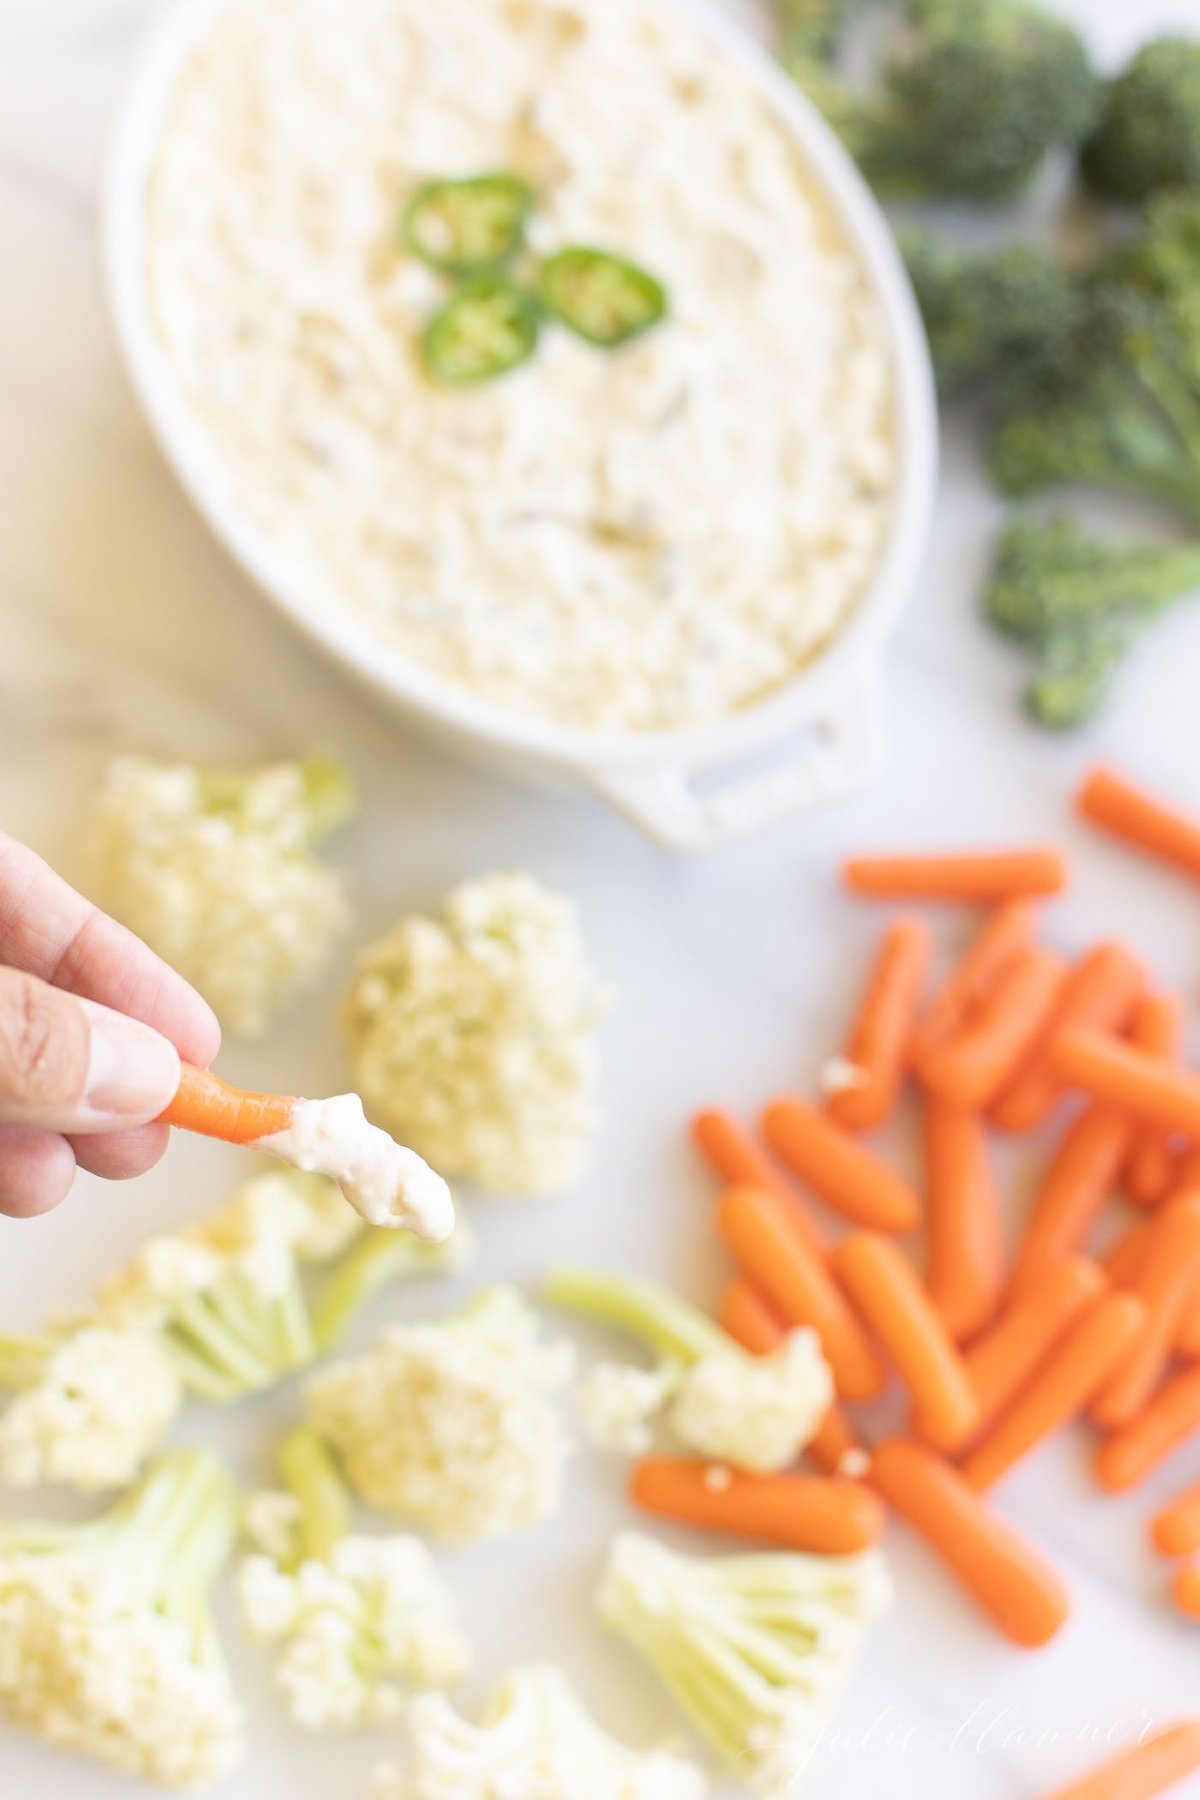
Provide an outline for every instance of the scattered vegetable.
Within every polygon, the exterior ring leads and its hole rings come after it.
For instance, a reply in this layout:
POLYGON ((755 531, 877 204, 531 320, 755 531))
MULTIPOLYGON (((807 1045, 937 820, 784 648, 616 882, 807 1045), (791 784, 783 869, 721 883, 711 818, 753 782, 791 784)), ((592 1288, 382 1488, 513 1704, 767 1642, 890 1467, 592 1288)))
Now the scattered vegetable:
POLYGON ((927 1202, 927 1251, 924 1282, 932 1305, 951 1340, 958 1345, 971 1341, 990 1322, 1000 1303, 1005 1277, 1005 1257, 998 1192, 990 1163, 986 1132, 977 1114, 932 1098, 923 1110, 927 1202))
POLYGON ((1054 1060, 1061 1079, 1118 1110, 1195 1135, 1200 1135, 1200 1077, 1096 1030, 1075 1030, 1064 1032, 1055 1046, 1054 1060))
POLYGON ((923 1083, 933 1096, 958 1107, 977 1111, 988 1107, 1020 1072, 1058 1009, 1068 975, 1060 957, 1035 945, 1014 958, 962 1024, 960 1030, 947 1041, 922 1055, 917 1069, 923 1083))
POLYGON ((247 1507, 247 1524, 253 1536, 255 1516, 267 1514, 271 1527, 266 1544, 241 1561, 236 1581, 243 1625, 254 1641, 280 1646, 273 1676, 292 1722, 309 1731, 340 1732, 367 1728, 402 1718, 414 1689, 449 1687, 461 1676, 468 1662, 468 1649, 427 1549, 417 1538, 350 1536, 348 1498, 328 1449, 309 1427, 300 1426, 282 1440, 277 1457, 286 1492, 255 1495, 247 1507), (283 1543, 275 1542, 282 1524, 283 1543))
POLYGON ((583 1269, 559 1268, 544 1280, 543 1295, 550 1303, 633 1335, 660 1358, 658 1369, 649 1371, 612 1362, 595 1365, 585 1382, 580 1403, 585 1424, 594 1441, 627 1454, 640 1454, 651 1446, 651 1421, 663 1415, 679 1442, 700 1454, 755 1473, 779 1470, 794 1462, 815 1432, 833 1400, 833 1382, 812 1329, 792 1330, 768 1357, 751 1357, 713 1321, 657 1284, 583 1269))
POLYGON ((1102 941, 1091 949, 1073 968, 1062 988, 1059 1001, 1023 1069, 991 1110, 993 1122, 1006 1132, 1026 1132, 1037 1128, 1050 1117, 1063 1096, 1064 1080, 1057 1064, 1057 1047, 1065 1034, 1081 1028, 1102 1032, 1119 1031, 1127 1025, 1146 980, 1143 964, 1118 942, 1102 941))
POLYGON ((795 1097, 773 1101, 763 1113, 763 1131, 770 1148, 835 1211, 853 1222, 877 1230, 903 1234, 915 1230, 921 1219, 921 1202, 910 1186, 876 1154, 840 1129, 816 1108, 795 1097))
POLYGON ((1077 299, 1070 278, 1055 254, 1039 245, 1018 240, 987 253, 962 251, 932 232, 910 229, 900 233, 899 242, 923 318, 941 396, 946 400, 994 381, 1073 326, 1077 299))
POLYGON ((1086 183, 1098 194, 1117 201, 1136 203, 1166 189, 1200 190, 1200 44, 1193 38, 1169 35, 1143 45, 1125 70, 1105 86, 1101 118, 1082 148, 1079 164, 1086 183))
POLYGON ((1185 1195, 1167 1206, 1153 1224, 1140 1265, 1126 1286, 1146 1308, 1146 1324, 1141 1336, 1090 1405, 1090 1417, 1103 1429, 1121 1426, 1142 1411, 1160 1385, 1171 1363, 1173 1344, 1179 1322, 1192 1299, 1200 1273, 1200 1194, 1185 1195))
POLYGON ((704 1800, 708 1784, 698 1767, 666 1751, 633 1752, 606 1735, 588 1716, 560 1671, 550 1665, 515 1668, 494 1692, 477 1725, 462 1718, 442 1695, 424 1695, 413 1701, 406 1716, 411 1758, 404 1770, 384 1766, 373 1777, 370 1800, 451 1800, 519 1800, 524 1796, 570 1794, 582 1777, 599 1800, 704 1800))
POLYGON ((532 189, 520 177, 503 171, 456 179, 435 179, 420 185, 407 204, 400 229, 407 248, 437 271, 453 276, 472 276, 495 271, 511 260, 522 246, 527 218, 536 201, 532 189))
MULTIPOLYGON (((1174 1142, 1170 1133, 1152 1125, 1141 1131, 1125 1170, 1125 1193, 1134 1204, 1150 1209, 1161 1204, 1173 1187, 1175 1178, 1174 1142)), ((1135 1008, 1130 1027, 1130 1040, 1136 1047, 1172 1063, 1178 1063, 1182 1056, 1185 1019, 1183 1002, 1178 995, 1165 991, 1144 994, 1135 1008)))
POLYGON ((1180 1557, 1200 1553, 1200 1483, 1197 1483, 1160 1510, 1152 1522, 1151 1533, 1153 1544, 1165 1557, 1180 1557))
POLYGON ((436 385, 451 388, 487 383, 518 368, 534 355, 540 332, 539 314, 531 298, 502 275, 480 275, 463 284, 429 320, 419 341, 426 374, 436 385))
POLYGON ((1010 900, 999 905, 988 917, 920 1021, 911 1047, 914 1065, 941 1048, 960 1031, 976 1007, 985 999, 1016 958, 1029 948, 1034 920, 1033 907, 1025 900, 1010 900))
POLYGON ((1077 795, 1078 812, 1091 823, 1137 849, 1167 862, 1200 880, 1200 823, 1169 807, 1107 767, 1094 768, 1077 795))
POLYGON ((904 1076, 930 952, 929 932, 921 921, 906 918, 891 925, 885 933, 868 977, 843 1055, 826 1068, 826 1112, 843 1130, 864 1131, 880 1127, 893 1112, 904 1076))
POLYGON ((201 769, 126 756, 107 766, 87 832, 96 898, 198 988, 228 1028, 246 1036, 259 1035, 293 994, 317 978, 350 918, 342 876, 317 862, 313 850, 352 814, 355 800, 347 777, 338 765, 318 757, 245 770, 201 769))
POLYGON ((540 1339, 536 1317, 513 1288, 491 1288, 445 1319, 389 1326, 369 1351, 321 1370, 308 1384, 309 1419, 334 1449, 353 1492, 387 1514, 448 1543, 506 1536, 533 1527, 558 1505, 568 1445, 551 1400, 570 1377, 573 1361, 568 1344, 540 1339))
POLYGON ((1200 1721, 1190 1721, 1169 1728, 1139 1742, 1089 1774, 1045 1796, 1043 1800, 1152 1800, 1200 1769, 1200 1721))
POLYGON ((695 1115, 692 1124, 693 1137, 705 1158, 725 1187, 744 1186, 777 1196, 784 1203, 793 1225, 816 1252, 824 1253, 825 1235, 795 1185, 761 1145, 730 1115, 717 1109, 707 1109, 695 1115))
POLYGON ((1058 1144, 1038 1190, 1022 1236, 1012 1279, 1014 1292, 1020 1294, 1048 1268, 1081 1250, 1105 1203, 1117 1192, 1119 1177, 1137 1137, 1133 1123, 1121 1114, 1096 1105, 1087 1108, 1076 1118, 1058 1144))
POLYGON ((631 1500, 648 1512, 690 1526, 766 1542, 796 1551, 827 1556, 852 1555, 869 1547, 882 1535, 884 1516, 876 1498, 857 1481, 789 1472, 759 1475, 731 1469, 720 1463, 656 1457, 643 1459, 635 1469, 630 1485, 631 1500))
POLYGON ((816 1747, 829 1708, 850 1677, 867 1632, 890 1604, 890 1587, 885 1566, 877 1553, 838 1559, 776 1554, 701 1559, 675 1553, 641 1534, 620 1533, 610 1550, 597 1600, 602 1619, 655 1673, 691 1725, 755 1792, 767 1796, 791 1791, 816 1747))
POLYGON ((894 855, 852 858, 844 867, 844 881, 851 891, 869 898, 992 903, 1058 894, 1068 885, 1068 869, 1063 855, 1053 848, 1035 847, 1007 851, 894 855))
POLYGON ((578 336, 601 348, 615 348, 646 332, 663 319, 667 308, 666 292, 659 280, 628 260, 597 248, 579 246, 563 249, 541 264, 538 281, 539 298, 546 311, 578 336))
POLYGON ((1110 1491, 1123 1491, 1137 1485, 1200 1429, 1200 1366, 1185 1367, 1169 1378, 1140 1415, 1107 1437, 1095 1454, 1095 1471, 1101 1486, 1110 1491))
MULTIPOLYGON (((987 1429, 1040 1370, 1083 1312, 1106 1291, 1105 1276, 1097 1265, 1084 1257, 1071 1257, 1048 1266, 1015 1295, 992 1327, 974 1342, 964 1357, 968 1380, 981 1409, 978 1431, 987 1429)), ((924 1436, 919 1417, 915 1421, 920 1435, 924 1436)))

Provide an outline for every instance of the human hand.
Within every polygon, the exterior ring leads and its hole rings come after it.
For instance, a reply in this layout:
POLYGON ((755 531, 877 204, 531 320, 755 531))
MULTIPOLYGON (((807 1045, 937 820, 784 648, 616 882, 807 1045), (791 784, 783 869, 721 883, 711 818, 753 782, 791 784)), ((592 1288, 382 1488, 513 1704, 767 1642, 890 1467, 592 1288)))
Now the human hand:
POLYGON ((0 1212, 25 1218, 51 1209, 69 1192, 77 1166, 112 1180, 138 1175, 154 1165, 167 1145, 169 1128, 152 1122, 176 1094, 182 1057, 205 1068, 219 1048, 220 1030, 213 1012, 193 989, 134 936, 69 887, 31 850, 0 832, 0 1212))

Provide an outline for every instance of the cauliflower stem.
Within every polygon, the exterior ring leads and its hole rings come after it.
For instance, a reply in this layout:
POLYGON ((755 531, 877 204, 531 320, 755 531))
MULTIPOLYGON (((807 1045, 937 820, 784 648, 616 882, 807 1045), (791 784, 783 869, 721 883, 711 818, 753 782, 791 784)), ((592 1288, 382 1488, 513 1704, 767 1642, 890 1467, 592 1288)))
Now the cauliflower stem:
POLYGON ((234 1479, 210 1453, 195 1448, 166 1454, 108 1514, 88 1525, 10 1522, 0 1527, 0 1708, 10 1721, 116 1768, 170 1786, 197 1788, 228 1772, 241 1756, 241 1717, 222 1658, 209 1608, 209 1593, 235 1539, 238 1509, 234 1479))
POLYGON ((551 1273, 543 1285, 544 1297, 553 1304, 629 1334, 659 1356, 658 1368, 649 1371, 612 1363, 598 1363, 585 1383, 580 1405, 591 1437, 606 1447, 636 1454, 650 1447, 650 1422, 661 1414, 682 1443, 704 1455, 753 1472, 769 1472, 789 1466, 812 1438, 833 1399, 833 1381, 812 1331, 794 1331, 771 1356, 751 1357, 720 1326, 663 1287, 643 1280, 566 1266, 551 1273))
POLYGON ((822 1725, 852 1672, 868 1626, 885 1610, 891 1594, 885 1567, 877 1552, 851 1558, 824 1558, 788 1553, 705 1558, 682 1555, 637 1532, 619 1534, 610 1551, 597 1601, 602 1618, 649 1665, 701 1737, 760 1794, 774 1799, 793 1794, 812 1756, 822 1725))
POLYGON ((369 1300, 396 1281, 419 1278, 427 1274, 448 1273, 463 1267, 473 1252, 472 1236, 460 1217, 450 1238, 432 1244, 407 1233, 373 1226, 364 1231, 330 1272, 319 1291, 312 1312, 312 1326, 318 1348, 322 1353, 337 1347, 356 1316, 369 1300))

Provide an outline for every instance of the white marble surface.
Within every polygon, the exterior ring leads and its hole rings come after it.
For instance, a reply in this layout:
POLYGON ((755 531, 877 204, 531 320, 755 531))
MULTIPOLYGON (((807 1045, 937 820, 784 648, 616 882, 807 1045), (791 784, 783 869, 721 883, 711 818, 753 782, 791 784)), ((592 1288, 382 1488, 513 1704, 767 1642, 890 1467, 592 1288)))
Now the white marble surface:
MULTIPOLYGON (((978 624, 971 600, 998 508, 982 481, 965 432, 951 436, 934 545, 888 666, 894 748, 886 781, 833 813, 697 865, 672 862, 594 804, 497 785, 424 751, 305 648, 247 589, 174 487, 133 405, 111 348, 96 265, 96 191, 107 122, 151 0, 0 0, 0 821, 70 872, 82 808, 101 758, 118 748, 227 759, 323 744, 347 758, 363 788, 364 816, 339 847, 355 878, 361 938, 462 875, 502 860, 527 864, 578 896, 596 959, 620 992, 605 1038, 607 1129, 591 1179, 553 1209, 479 1205, 486 1274, 526 1277, 563 1252, 634 1263, 715 1298, 724 1272, 705 1225, 709 1186, 681 1137, 688 1110, 710 1098, 748 1110, 778 1087, 808 1079, 836 1032, 876 919, 838 899, 831 876, 841 852, 866 845, 1055 835, 1078 854, 1078 891, 1053 915, 1053 937, 1069 948, 1100 931, 1128 932, 1153 955, 1158 974, 1194 993, 1200 978, 1200 927, 1194 893, 1074 830, 1065 800, 1088 756, 1104 752, 1166 789, 1194 793, 1200 611, 1182 609, 1159 629, 1102 721, 1085 737, 1055 743, 1025 725, 1016 706, 1019 666, 978 624)), ((1088 1486, 1081 1439, 1066 1438, 1007 1485, 1001 1504, 1070 1576, 1075 1620, 1049 1652, 1027 1658, 1001 1645, 911 1541, 894 1534, 900 1607, 879 1636, 809 1790, 817 1800, 897 1799, 1027 1800, 1100 1754, 1095 1742, 1197 1705, 1198 1640, 1170 1617, 1142 1531, 1150 1500, 1200 1470, 1194 1455, 1131 1501, 1101 1501, 1088 1486)), ((604 1542, 622 1513, 615 1470, 580 1461, 561 1523, 529 1541, 447 1559, 479 1649, 474 1695, 511 1659, 552 1655, 572 1667, 601 1717, 630 1737, 662 1731, 669 1716, 621 1650, 592 1624, 588 1598, 604 1542)), ((74 1297, 150 1228, 215 1200, 240 1166, 234 1153, 179 1142, 153 1176, 119 1190, 83 1178, 69 1205, 37 1224, 0 1223, 0 1318, 15 1327, 74 1297)), ((383 1744, 299 1742, 276 1725, 256 1659, 233 1646, 256 1713, 248 1768, 222 1791, 232 1800, 354 1794, 383 1744)), ((340 1080, 332 1013, 345 959, 321 994, 265 1047, 228 1049, 221 1065, 233 1076, 319 1093, 340 1080)), ((1 1753, 6 1793, 67 1800, 132 1790, 6 1736, 1 1753)), ((1073 0, 1106 58, 1157 25, 1200 23, 1198 0, 1073 0)), ((294 1397, 282 1393, 217 1424, 217 1439, 251 1465, 271 1421, 288 1417, 294 1397)), ((1010 1168, 1014 1215, 1033 1171, 1029 1160, 1010 1168)))

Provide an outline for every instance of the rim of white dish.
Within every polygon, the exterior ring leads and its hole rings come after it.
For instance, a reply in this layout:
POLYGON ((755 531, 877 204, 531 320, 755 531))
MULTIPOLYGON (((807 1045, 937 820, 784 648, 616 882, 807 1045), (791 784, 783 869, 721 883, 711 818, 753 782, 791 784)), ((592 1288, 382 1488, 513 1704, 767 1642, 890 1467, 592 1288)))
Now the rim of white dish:
POLYGON ((335 616, 315 593, 305 593, 268 536, 222 492, 213 452, 189 415, 152 319, 145 264, 145 192, 179 74, 218 16, 235 0, 176 0, 152 27, 138 55, 115 122, 103 190, 102 238, 106 282, 119 347, 138 400, 165 457, 200 515, 264 596, 313 641, 369 685, 435 724, 503 750, 582 770, 672 762, 697 770, 751 755, 826 712, 870 655, 878 655, 915 578, 931 520, 937 469, 937 411, 928 347, 907 276, 885 218, 861 175, 825 120, 763 47, 709 0, 643 0, 682 14, 746 71, 797 142, 812 177, 837 217, 880 302, 890 340, 895 394, 896 482, 888 538, 870 583, 830 642, 788 682, 759 702, 699 724, 649 732, 593 733, 498 705, 438 677, 374 632, 366 620, 335 616))

